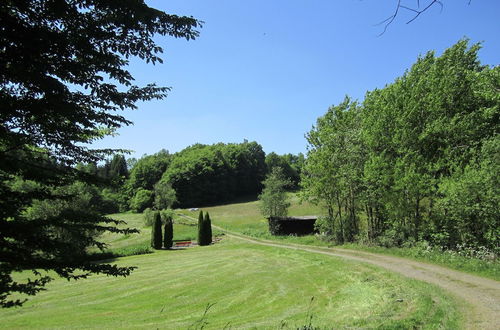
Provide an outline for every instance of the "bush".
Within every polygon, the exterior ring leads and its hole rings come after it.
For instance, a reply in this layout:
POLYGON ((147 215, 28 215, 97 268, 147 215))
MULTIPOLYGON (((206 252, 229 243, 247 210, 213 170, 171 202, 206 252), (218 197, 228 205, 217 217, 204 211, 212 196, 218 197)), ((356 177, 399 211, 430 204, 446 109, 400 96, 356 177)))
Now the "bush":
POLYGON ((332 236, 333 234, 333 219, 332 219, 328 216, 320 216, 316 221, 314 227, 315 231, 325 236, 332 236))
POLYGON ((403 231, 401 230, 397 230, 393 228, 392 228, 385 231, 376 239, 376 243, 381 246, 388 248, 393 247, 401 247, 405 241, 405 236, 403 231))
POLYGON ((198 218, 198 245, 202 246, 204 242, 203 221, 204 223, 203 211, 200 210, 198 218))
POLYGON ((164 239, 163 244, 164 248, 169 249, 173 246, 173 221, 171 217, 170 217, 165 220, 164 231, 164 239))
POLYGON ((143 213, 144 219, 144 224, 147 228, 148 227, 153 225, 154 217, 154 211, 150 208, 146 208, 143 213))
POLYGON ((105 209, 104 213, 126 212, 128 209, 127 197, 124 193, 108 188, 104 188, 101 193, 103 206, 104 210, 105 209))
POLYGON ((168 182, 160 181, 155 184, 154 189, 154 201, 153 203, 156 209, 167 209, 171 207, 177 200, 175 191, 168 182))
POLYGON ((154 218, 153 225, 151 233, 151 246, 155 249, 161 249, 162 247, 162 226, 160 213, 159 211, 155 211, 153 217, 154 218))
POLYGON ((205 238, 206 236, 206 245, 208 245, 212 243, 212 232, 211 221, 208 211, 205 215, 204 220, 204 229, 206 233, 205 238))
POLYGON ((141 212, 148 207, 152 207, 153 196, 153 192, 148 190, 143 189, 139 189, 134 196, 130 201, 130 207, 133 211, 137 212, 141 212))
POLYGON ((201 246, 211 245, 212 240, 211 221, 209 216, 207 212, 204 218, 203 213, 204 212, 200 211, 198 219, 198 244, 201 246))
POLYGON ((169 219, 173 220, 175 213, 172 209, 162 209, 164 210, 160 210, 161 220, 162 218, 162 224, 165 224, 168 219, 169 219))

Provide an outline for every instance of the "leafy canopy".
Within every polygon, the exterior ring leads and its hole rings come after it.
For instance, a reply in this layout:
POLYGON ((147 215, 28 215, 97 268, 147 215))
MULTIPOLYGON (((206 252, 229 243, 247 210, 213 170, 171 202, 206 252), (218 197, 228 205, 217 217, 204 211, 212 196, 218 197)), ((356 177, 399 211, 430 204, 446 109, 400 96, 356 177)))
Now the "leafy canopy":
MULTIPOLYGON (((90 174, 79 171, 73 166, 78 163, 96 163, 109 154, 110 150, 91 151, 88 144, 131 122, 116 112, 136 108, 136 102, 164 98, 169 88, 154 85, 139 86, 133 85, 133 77, 127 68, 129 58, 136 57, 151 63, 161 62, 159 55, 162 51, 152 37, 158 35, 189 39, 197 38, 200 22, 193 18, 170 15, 149 7, 141 0, 116 1, 112 0, 5 0, 0 2, 0 258, 0 306, 8 307, 22 304, 23 300, 9 300, 9 294, 16 292, 34 295, 51 279, 38 271, 50 270, 67 279, 83 278, 93 273, 102 273, 110 275, 128 275, 132 267, 119 267, 105 263, 96 264, 85 261, 84 252, 74 248, 72 242, 57 234, 61 232, 102 231, 130 232, 126 229, 115 229, 117 221, 104 217, 90 209, 64 209, 45 217, 27 217, 25 212, 35 201, 51 199, 69 199, 71 194, 58 192, 55 188, 70 184, 77 180, 88 183, 98 181, 90 174), (33 269, 35 279, 20 283, 12 278, 12 272, 33 269), (19 181, 27 184, 14 184, 19 181)), ((86 238, 85 247, 105 248, 102 244, 90 236, 86 238)))
POLYGON ((286 188, 290 186, 291 182, 284 176, 283 171, 281 167, 274 167, 270 173, 263 182, 264 188, 262 192, 259 196, 261 213, 267 217, 283 217, 287 215, 287 211, 290 204, 288 200, 288 196, 286 194, 286 188))
POLYGON ((321 228, 338 242, 366 239, 388 246, 407 244, 423 241, 446 248, 465 246, 485 247, 499 252, 498 173, 500 96, 500 67, 480 65, 478 54, 480 44, 471 45, 464 38, 438 56, 430 52, 418 58, 416 62, 405 74, 383 88, 368 92, 361 103, 351 102, 349 98, 337 106, 330 108, 308 135, 309 151, 302 179, 305 195, 312 201, 325 205, 328 211, 327 224, 321 228))

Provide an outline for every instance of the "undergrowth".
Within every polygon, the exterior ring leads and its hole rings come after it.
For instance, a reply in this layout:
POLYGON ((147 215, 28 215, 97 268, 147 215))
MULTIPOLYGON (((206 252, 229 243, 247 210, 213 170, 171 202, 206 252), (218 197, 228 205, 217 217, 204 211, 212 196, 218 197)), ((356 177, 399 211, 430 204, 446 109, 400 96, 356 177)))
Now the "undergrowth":
POLYGON ((154 253, 150 246, 146 243, 138 243, 140 244, 131 245, 124 247, 111 249, 103 251, 95 252, 90 253, 87 257, 88 259, 93 261, 109 259, 137 255, 141 255, 145 254, 154 253))

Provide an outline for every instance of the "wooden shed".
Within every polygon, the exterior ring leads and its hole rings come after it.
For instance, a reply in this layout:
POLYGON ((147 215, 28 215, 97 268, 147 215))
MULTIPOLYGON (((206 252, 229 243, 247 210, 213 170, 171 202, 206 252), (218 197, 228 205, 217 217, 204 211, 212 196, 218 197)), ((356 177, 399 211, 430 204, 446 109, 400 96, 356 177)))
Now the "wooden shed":
POLYGON ((269 230, 272 235, 296 235, 298 236, 312 234, 315 232, 314 226, 318 216, 300 216, 296 217, 268 217, 269 230))

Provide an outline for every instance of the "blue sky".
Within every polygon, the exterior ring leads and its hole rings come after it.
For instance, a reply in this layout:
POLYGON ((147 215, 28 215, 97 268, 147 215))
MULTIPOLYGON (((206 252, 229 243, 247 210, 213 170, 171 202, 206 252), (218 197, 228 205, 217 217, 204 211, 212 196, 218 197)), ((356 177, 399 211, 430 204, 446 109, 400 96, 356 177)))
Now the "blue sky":
MULTIPOLYGON (((500 58, 500 1, 493 0, 443 0, 444 7, 434 6, 411 24, 404 24, 412 17, 410 12, 404 10, 381 37, 383 26, 375 25, 391 15, 397 0, 257 0, 249 1, 227 0, 151 0, 146 2, 151 6, 173 14, 193 16, 205 22, 199 38, 193 41, 165 37, 157 38, 157 43, 164 48, 164 64, 152 66, 133 59, 129 68, 139 85, 152 82, 173 88, 165 100, 137 104, 140 110, 126 112, 125 116, 134 122, 133 126, 120 128, 116 137, 108 137, 94 144, 96 148, 122 148, 134 150, 133 157, 154 153, 163 148, 175 152, 195 143, 241 142, 245 139, 259 142, 266 152, 289 153, 306 152, 307 141, 304 136, 331 105, 339 104, 346 95, 362 100, 365 92, 392 82, 414 63, 418 55, 434 49, 438 54, 465 36, 473 42, 483 42, 480 58, 483 64, 498 65, 500 58)), ((405 4, 414 5, 417 1, 407 0, 405 4)), ((421 7, 429 1, 421 0, 421 7)))

